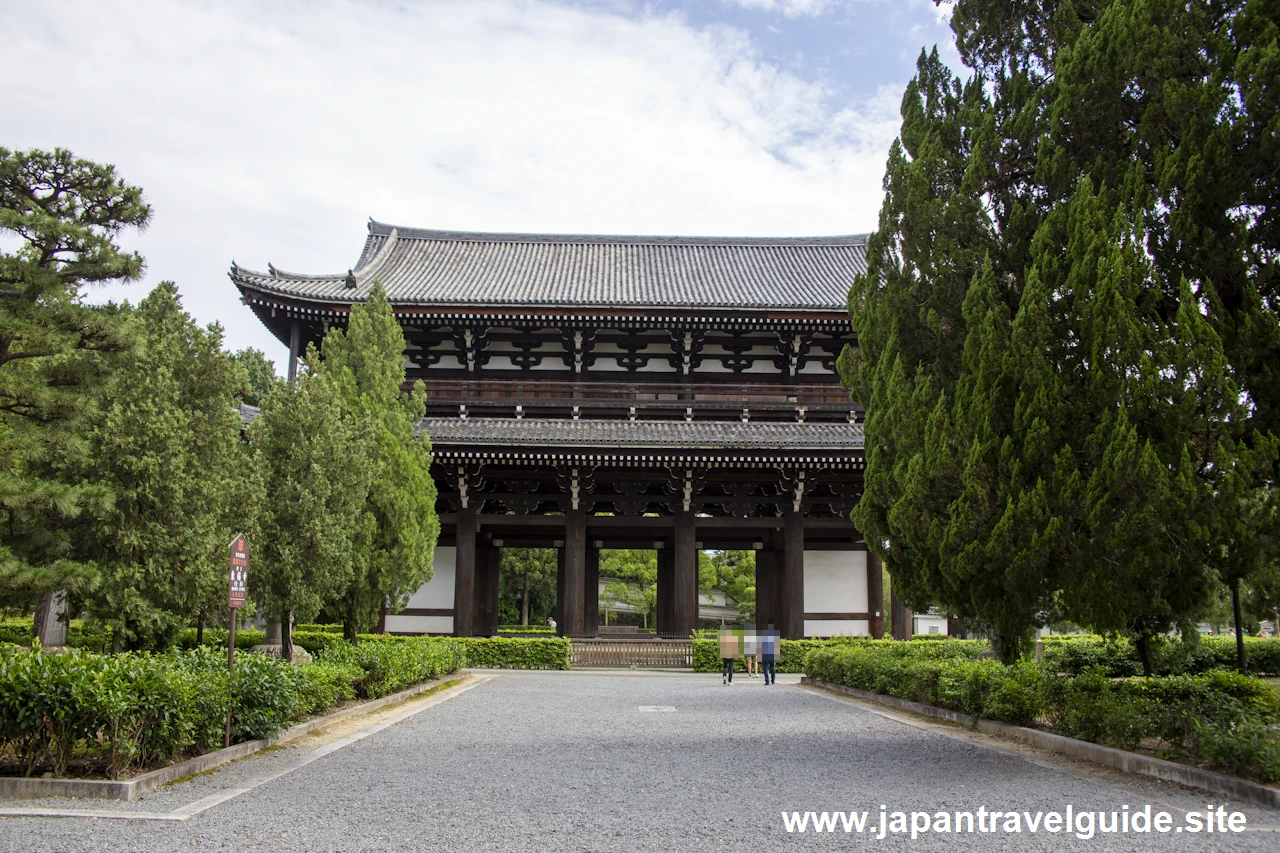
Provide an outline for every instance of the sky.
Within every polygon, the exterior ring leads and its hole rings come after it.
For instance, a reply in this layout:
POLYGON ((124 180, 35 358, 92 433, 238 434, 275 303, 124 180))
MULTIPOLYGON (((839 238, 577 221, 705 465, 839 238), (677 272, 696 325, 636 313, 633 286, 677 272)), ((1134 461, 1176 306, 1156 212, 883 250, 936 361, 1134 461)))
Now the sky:
POLYGON ((187 310, 202 323, 221 323, 227 348, 257 347, 283 369, 287 351, 242 304, 227 274, 230 265, 308 273, 342 273, 356 262, 371 218, 397 225, 472 231, 739 236, 862 234, 875 228, 887 151, 898 130, 900 100, 921 50, 935 47, 956 65, 946 11, 929 0, 496 0, 207 0, 0 0, 8 72, 0 82, 0 146, 15 150, 62 147, 90 160, 112 163, 125 181, 142 187, 154 213, 147 231, 123 233, 119 242, 148 260, 142 281, 96 290, 90 298, 138 301, 161 280, 176 281, 187 310))

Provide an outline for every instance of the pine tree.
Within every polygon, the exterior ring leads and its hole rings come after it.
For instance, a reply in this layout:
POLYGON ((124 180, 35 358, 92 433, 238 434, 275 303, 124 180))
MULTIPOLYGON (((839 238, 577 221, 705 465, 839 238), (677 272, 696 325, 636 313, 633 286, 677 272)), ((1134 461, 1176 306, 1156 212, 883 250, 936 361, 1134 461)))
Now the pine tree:
POLYGON ((99 485, 76 481, 67 471, 86 455, 83 426, 93 412, 109 372, 111 358, 126 348, 118 312, 112 307, 93 307, 83 301, 89 285, 137 280, 144 264, 139 254, 122 252, 115 241, 124 229, 145 227, 151 214, 139 188, 124 184, 112 167, 78 159, 65 150, 13 152, 0 147, 0 233, 16 240, 16 248, 0 250, 0 513, 0 599, 5 605, 28 607, 59 588, 78 593, 91 588, 97 576, 93 564, 78 553, 78 533, 110 506, 111 494, 99 485))
POLYGON ((431 455, 427 437, 415 435, 415 428, 425 411, 425 385, 418 380, 409 394, 401 394, 405 378, 403 333, 380 284, 376 282, 366 302, 353 306, 346 331, 334 328, 323 341, 323 368, 337 385, 340 411, 350 418, 369 421, 370 437, 363 450, 370 475, 369 486, 353 540, 353 577, 338 603, 347 637, 353 642, 359 629, 376 621, 383 607, 399 611, 413 593, 432 577, 434 548, 439 534, 435 483, 430 474, 431 455))

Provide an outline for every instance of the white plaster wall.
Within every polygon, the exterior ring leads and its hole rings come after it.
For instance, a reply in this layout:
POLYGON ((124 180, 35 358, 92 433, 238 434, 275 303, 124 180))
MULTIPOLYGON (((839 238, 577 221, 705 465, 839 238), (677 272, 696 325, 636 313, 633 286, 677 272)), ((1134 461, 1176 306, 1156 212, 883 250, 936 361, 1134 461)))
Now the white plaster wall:
POLYGON ((386 620, 386 628, 389 633, 422 634, 430 633, 439 634, 451 634, 453 630, 453 616, 403 616, 387 615, 386 620))
POLYGON ((839 613, 859 613, 868 611, 867 592, 867 553, 863 551, 817 551, 805 550, 804 555, 804 612, 839 613))
MULTIPOLYGON (((412 595, 406 607, 411 608, 450 609, 454 607, 456 548, 437 546, 434 552, 434 574, 431 580, 412 595)), ((429 618, 435 619, 446 618, 450 619, 450 632, 452 628, 452 617, 396 617, 420 619, 429 618)), ((393 630, 390 625, 388 621, 388 630, 393 630)))
POLYGON ((869 624, 867 620, 804 620, 804 636, 809 637, 854 636, 864 636, 869 635, 869 624))
POLYGON ((919 614, 914 617, 913 633, 923 635, 947 635, 947 618, 940 616, 921 615, 919 614))

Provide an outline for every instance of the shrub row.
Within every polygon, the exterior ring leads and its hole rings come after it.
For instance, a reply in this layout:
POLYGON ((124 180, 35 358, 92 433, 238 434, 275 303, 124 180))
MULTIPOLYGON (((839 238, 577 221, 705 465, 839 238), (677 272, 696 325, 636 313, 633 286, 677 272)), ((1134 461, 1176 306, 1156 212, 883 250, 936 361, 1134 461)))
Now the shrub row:
POLYGON ((814 678, 1019 725, 1039 726, 1067 736, 1126 749, 1146 745, 1169 757, 1182 758, 1263 782, 1280 781, 1280 693, 1258 679, 1223 670, 1194 675, 1162 676, 1144 679, 1115 679, 1096 667, 1076 676, 1058 674, 1052 667, 1024 660, 1008 667, 990 660, 902 655, 866 644, 814 650, 807 659, 806 672, 814 678))
POLYGON ((465 644, 447 639, 423 638, 404 643, 348 645, 308 666, 291 666, 272 656, 237 654, 235 672, 228 672, 223 650, 207 647, 158 655, 136 654, 105 655, 77 650, 62 654, 0 644, 0 757, 11 752, 19 772, 28 775, 48 769, 61 777, 75 759, 78 772, 104 772, 113 779, 132 771, 221 747, 227 711, 232 711, 232 739, 236 742, 271 736, 297 719, 326 710, 345 698, 380 696, 465 666, 465 644))
POLYGON ((566 638, 551 637, 545 638, 514 638, 495 637, 491 638, 466 638, 468 665, 474 667, 512 669, 541 669, 566 670, 570 668, 571 654, 571 641, 566 638))
MULTIPOLYGON (((1142 674, 1142 665, 1136 649, 1126 637, 1107 639, 1093 635, 1069 635, 1044 638, 1045 663, 1061 673, 1080 674, 1092 667, 1101 667, 1105 673, 1115 678, 1142 674)), ((1236 664, 1236 646, 1234 636, 1200 637, 1197 642, 1187 643, 1177 638, 1157 637, 1152 639, 1152 657, 1156 674, 1171 675, 1204 673, 1216 669, 1234 669, 1236 664)), ((1249 673, 1257 675, 1280 676, 1280 638, 1261 638, 1245 637, 1244 644, 1249 673)))
MULTIPOLYGON (((863 637, 837 637, 828 639, 780 640, 776 668, 779 673, 804 673, 807 655, 813 650, 832 648, 874 648, 892 656, 936 658, 975 658, 990 647, 989 642, 984 640, 954 640, 944 643, 916 640, 905 642, 889 640, 875 640, 863 637)), ((718 639, 693 639, 694 671, 699 672, 720 672, 722 668, 718 639)), ((740 655, 735 662, 735 671, 746 671, 746 658, 740 655)))
POLYGON ((548 625, 531 625, 527 626, 515 625, 500 625, 498 629, 499 633, 522 633, 555 634, 557 629, 553 628, 548 625))

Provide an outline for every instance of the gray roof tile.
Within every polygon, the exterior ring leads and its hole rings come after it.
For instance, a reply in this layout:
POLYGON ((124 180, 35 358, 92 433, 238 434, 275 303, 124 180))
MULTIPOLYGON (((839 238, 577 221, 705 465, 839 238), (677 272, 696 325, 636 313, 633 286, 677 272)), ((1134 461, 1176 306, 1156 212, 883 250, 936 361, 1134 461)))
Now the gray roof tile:
POLYGON ((630 421, 486 418, 423 418, 418 426, 435 444, 448 446, 579 447, 630 450, 660 449, 681 450, 772 450, 785 452, 859 450, 863 448, 863 428, 861 424, 721 421, 630 421))
POLYGON ((290 297, 328 302, 353 302, 365 298, 376 278, 397 305, 446 306, 618 306, 662 308, 699 307, 844 311, 852 277, 866 270, 866 235, 790 238, 744 238, 499 234, 401 228, 370 221, 368 238, 354 271, 357 287, 349 287, 346 273, 316 276, 288 273, 270 266, 266 274, 232 265, 231 276, 236 284, 290 297))

